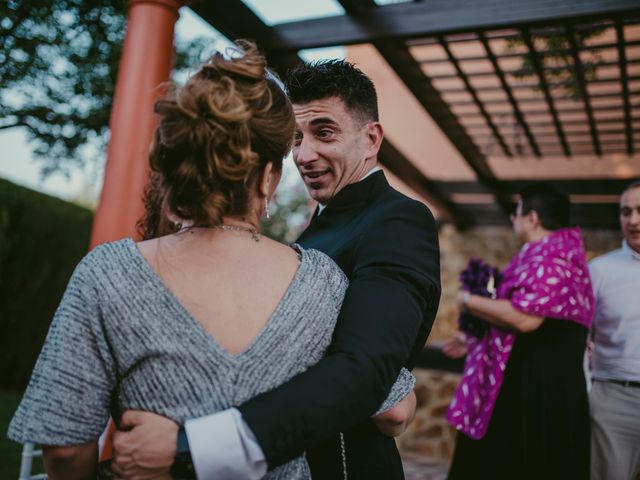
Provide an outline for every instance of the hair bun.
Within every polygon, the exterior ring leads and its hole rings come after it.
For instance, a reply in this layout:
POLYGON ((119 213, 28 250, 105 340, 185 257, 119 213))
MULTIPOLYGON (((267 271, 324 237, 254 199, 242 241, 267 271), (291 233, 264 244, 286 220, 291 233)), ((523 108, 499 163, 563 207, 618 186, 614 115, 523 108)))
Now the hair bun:
POLYGON ((161 119, 154 136, 150 159, 152 170, 160 175, 165 193, 162 200, 167 210, 182 218, 210 224, 220 223, 222 216, 247 209, 249 183, 269 161, 280 169, 282 160, 291 146, 295 122, 290 102, 282 90, 268 72, 265 58, 251 42, 239 42, 226 55, 215 53, 181 88, 177 88, 156 103, 155 110, 161 119))

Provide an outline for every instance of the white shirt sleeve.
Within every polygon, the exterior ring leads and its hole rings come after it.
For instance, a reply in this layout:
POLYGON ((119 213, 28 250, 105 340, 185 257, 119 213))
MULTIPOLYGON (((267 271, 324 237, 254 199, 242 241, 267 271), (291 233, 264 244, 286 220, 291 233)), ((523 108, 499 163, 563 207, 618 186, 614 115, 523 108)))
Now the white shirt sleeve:
POLYGON ((267 471, 267 464, 264 454, 253 433, 245 422, 237 409, 233 408, 207 416, 189 420, 184 424, 194 467, 199 480, 256 480, 264 476, 267 471))

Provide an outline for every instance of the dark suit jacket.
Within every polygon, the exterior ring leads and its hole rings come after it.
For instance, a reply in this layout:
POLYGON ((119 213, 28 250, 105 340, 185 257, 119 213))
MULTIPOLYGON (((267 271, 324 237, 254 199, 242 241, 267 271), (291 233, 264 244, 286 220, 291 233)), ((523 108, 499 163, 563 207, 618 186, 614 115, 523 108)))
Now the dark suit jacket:
POLYGON ((332 343, 325 357, 316 365, 274 390, 256 397, 239 407, 243 417, 256 436, 271 468, 287 461, 308 450, 314 479, 341 479, 342 466, 336 435, 341 429, 345 434, 349 479, 388 479, 403 478, 402 468, 394 440, 379 433, 369 418, 383 402, 403 365, 412 368, 416 356, 424 346, 438 307, 440 295, 439 254, 436 226, 430 211, 422 204, 406 197, 390 187, 382 172, 376 172, 360 182, 345 187, 330 202, 320 216, 316 214, 298 242, 307 248, 315 248, 329 254, 349 277, 350 283, 337 324, 332 343))

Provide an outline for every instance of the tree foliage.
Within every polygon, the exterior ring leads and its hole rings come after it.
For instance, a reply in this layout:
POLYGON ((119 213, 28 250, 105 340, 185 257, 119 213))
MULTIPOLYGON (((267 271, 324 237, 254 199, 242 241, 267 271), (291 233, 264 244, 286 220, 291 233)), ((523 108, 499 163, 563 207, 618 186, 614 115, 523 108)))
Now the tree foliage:
MULTIPOLYGON (((108 125, 118 67, 126 28, 126 0, 102 0, 98 3, 79 0, 6 0, 0 3, 0 130, 21 127, 26 130, 35 155, 40 160, 43 176, 56 170, 63 173, 96 159, 95 150, 85 148, 90 144, 103 151, 108 135, 108 125)), ((177 69, 192 62, 200 55, 205 44, 204 40, 199 39, 179 46, 176 57, 177 69)))
MULTIPOLYGON (((53 172, 68 173, 74 169, 103 158, 108 135, 108 125, 117 74, 125 34, 127 0, 102 0, 98 3, 81 0, 5 0, 0 3, 0 130, 22 128, 26 131, 43 176, 53 172)), ((294 189, 282 194, 277 204, 272 206, 272 219, 263 225, 268 234, 284 241, 291 241, 305 224, 308 214, 307 197, 304 191, 294 189)), ((198 38, 190 41, 176 44, 174 78, 184 78, 180 73, 197 65, 215 42, 210 39, 198 38)))
MULTIPOLYGON (((280 185, 270 206, 270 219, 263 219, 262 226, 263 231, 270 237, 279 241, 286 243, 294 242, 306 226, 311 215, 309 196, 302 185, 286 185, 286 179, 281 186, 280 185)), ((295 171, 288 172, 290 176, 297 175, 295 171)))

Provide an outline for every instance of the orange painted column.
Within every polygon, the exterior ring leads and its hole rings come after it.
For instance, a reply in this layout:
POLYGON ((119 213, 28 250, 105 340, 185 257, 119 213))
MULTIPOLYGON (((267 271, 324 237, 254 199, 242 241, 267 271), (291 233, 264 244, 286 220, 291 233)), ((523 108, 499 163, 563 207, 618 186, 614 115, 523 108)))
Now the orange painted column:
MULTIPOLYGON (((120 63, 110 121, 110 135, 103 187, 94 220, 90 244, 90 249, 99 244, 129 236, 136 237, 135 225, 144 213, 143 195, 149 171, 148 162, 149 147, 157 119, 153 111, 153 104, 162 90, 158 87, 169 79, 173 62, 174 28, 179 15, 178 11, 184 2, 179 0, 129 0, 127 29, 120 63)), ((104 434, 104 443, 99 459, 104 460, 111 458, 112 452, 111 436, 114 430, 114 425, 111 420, 104 434)))
POLYGON ((135 226, 144 211, 142 198, 148 174, 148 153, 153 131, 157 121, 153 109, 153 104, 161 92, 160 85, 169 79, 173 61, 174 28, 179 9, 185 2, 177 0, 129 0, 128 24, 119 69, 110 121, 111 136, 108 146, 104 183, 93 225, 90 247, 106 242, 129 236, 136 237, 135 226))

